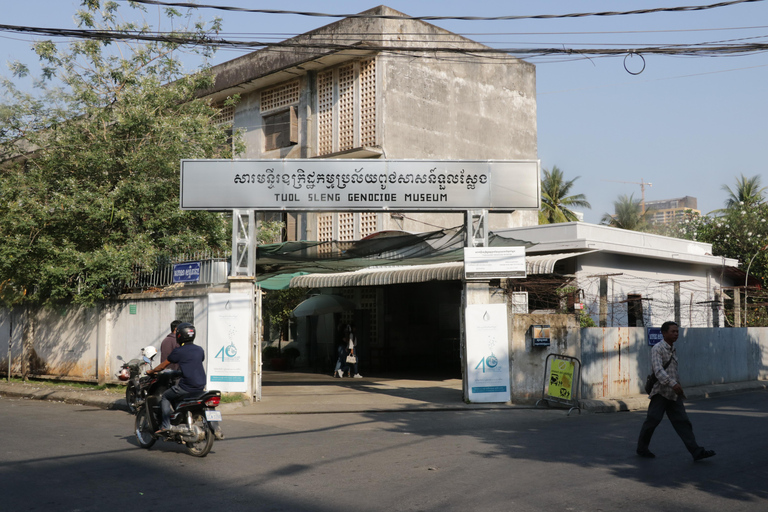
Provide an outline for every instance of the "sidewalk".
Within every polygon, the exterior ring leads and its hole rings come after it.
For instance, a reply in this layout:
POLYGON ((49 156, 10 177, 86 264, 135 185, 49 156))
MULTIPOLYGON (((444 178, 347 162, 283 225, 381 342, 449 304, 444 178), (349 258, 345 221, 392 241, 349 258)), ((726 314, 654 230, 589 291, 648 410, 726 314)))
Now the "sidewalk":
MULTIPOLYGON (((467 404, 462 401, 461 379, 427 380, 370 378, 358 379, 336 379, 328 375, 284 372, 264 372, 262 383, 262 400, 252 404, 247 401, 223 404, 220 408, 225 415, 305 414, 360 412, 460 410, 533 408, 533 404, 467 404)), ((17 397, 80 404, 107 409, 127 410, 124 396, 107 391, 83 390, 61 387, 42 386, 33 382, 22 384, 0 381, 0 396, 17 397)), ((580 401, 581 409, 586 412, 609 412, 646 410, 648 402, 647 395, 636 395, 614 399, 585 399, 580 401)), ((741 383, 712 385, 686 389, 688 401, 725 394, 757 390, 768 390, 768 381, 751 381, 741 383)), ((568 410, 566 406, 552 403, 552 407, 568 410)))

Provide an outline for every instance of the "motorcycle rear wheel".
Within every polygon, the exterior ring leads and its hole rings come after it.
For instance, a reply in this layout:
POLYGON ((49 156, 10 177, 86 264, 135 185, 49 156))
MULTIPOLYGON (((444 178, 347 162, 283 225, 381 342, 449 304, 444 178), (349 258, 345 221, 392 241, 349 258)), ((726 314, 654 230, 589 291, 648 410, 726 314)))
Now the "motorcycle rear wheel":
POLYGON ((136 407, 136 403, 138 399, 138 396, 136 388, 133 382, 129 382, 126 387, 126 403, 130 413, 135 414, 137 410, 136 407))
POLYGON ((136 415, 135 424, 135 434, 138 442, 141 447, 147 449, 151 448, 154 444, 156 440, 153 434, 153 430, 147 414, 146 408, 141 408, 136 415))
POLYGON ((193 413, 193 424, 200 428, 205 433, 205 437, 202 441, 185 443, 188 451, 192 456, 199 457, 204 457, 209 453, 212 448, 214 440, 214 435, 202 413, 193 413))

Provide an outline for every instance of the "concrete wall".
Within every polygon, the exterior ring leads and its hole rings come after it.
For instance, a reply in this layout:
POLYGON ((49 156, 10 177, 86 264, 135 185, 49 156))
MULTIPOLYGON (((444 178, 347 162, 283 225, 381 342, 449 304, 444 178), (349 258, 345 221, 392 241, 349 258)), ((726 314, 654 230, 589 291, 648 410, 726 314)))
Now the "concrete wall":
MULTIPOLYGON (((682 385, 687 387, 768 379, 768 328, 683 328, 675 345, 678 356, 682 385)), ((642 394, 646 375, 650 372, 650 348, 647 343, 645 328, 587 328, 580 330, 582 354, 582 398, 612 398, 642 394)))
POLYGON ((541 398, 544 384, 544 374, 546 361, 548 354, 561 354, 581 359, 581 351, 578 324, 574 315, 552 315, 526 314, 524 315, 510 315, 511 321, 509 348, 510 385, 513 402, 518 401, 530 402, 541 398), (531 325, 551 325, 551 343, 549 347, 534 346, 529 330, 531 325))
POLYGON ((152 345, 159 350, 162 339, 167 335, 175 313, 175 302, 194 302, 195 324, 198 330, 197 343, 207 351, 207 295, 193 297, 130 299, 91 308, 72 307, 54 310, 50 309, 21 311, 0 310, 0 345, 4 350, 0 351, 0 372, 6 373, 8 366, 8 344, 11 322, 13 326, 10 357, 13 375, 22 374, 23 351, 30 350, 30 374, 55 378, 85 381, 112 382, 123 361, 141 357, 141 348, 152 345))

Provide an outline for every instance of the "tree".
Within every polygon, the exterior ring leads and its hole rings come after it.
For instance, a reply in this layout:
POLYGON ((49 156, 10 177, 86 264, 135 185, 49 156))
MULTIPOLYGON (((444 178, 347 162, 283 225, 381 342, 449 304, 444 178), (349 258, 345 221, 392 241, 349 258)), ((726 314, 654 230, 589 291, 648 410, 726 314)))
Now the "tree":
MULTIPOLYGON (((229 242, 228 219, 217 213, 179 210, 179 160, 186 158, 226 158, 232 154, 226 130, 214 122, 219 110, 195 95, 212 85, 213 76, 204 70, 183 76, 175 44, 162 42, 134 45, 103 39, 74 42, 62 50, 50 41, 37 42, 34 47, 44 66, 39 95, 22 92, 9 80, 4 80, 7 101, 0 108, 0 174, 0 301, 7 305, 16 303, 47 304, 70 301, 87 305, 120 293, 120 284, 130 278, 134 263, 153 269, 158 258, 186 251, 225 248, 229 242)), ((127 34, 154 32, 148 25, 122 21, 115 1, 84 0, 76 16, 80 28, 107 29, 127 34)), ((208 31, 220 29, 218 19, 209 26, 197 21, 190 32, 202 39, 208 31)), ((17 62, 11 67, 18 78, 27 75, 28 69, 17 62)), ((175 9, 164 10, 171 23, 182 15, 175 9)), ((207 57, 212 49, 200 43, 194 50, 207 57)), ((138 4, 131 7, 143 11, 138 4)))
POLYGON ((648 229, 649 225, 649 220, 651 212, 648 210, 643 212, 640 200, 635 200, 631 194, 630 196, 622 195, 614 202, 615 212, 614 216, 608 213, 604 214, 601 220, 601 224, 628 230, 639 231, 644 231, 648 229))
POLYGON ((584 194, 568 195, 574 183, 578 177, 565 182, 563 172, 556 166, 550 171, 543 169, 544 178, 541 183, 542 197, 542 204, 539 214, 539 224, 545 224, 578 221, 578 217, 570 208, 577 207, 592 208, 584 194))
MULTIPOLYGON (((718 211, 718 215, 701 216, 691 213, 673 226, 670 235, 678 237, 712 244, 712 254, 737 259, 741 270, 746 272, 749 266, 749 278, 757 281, 759 288, 750 287, 749 293, 748 318, 748 326, 768 326, 768 294, 764 291, 768 286, 768 250, 764 249, 768 241, 768 203, 745 202, 741 204, 735 204, 730 208, 718 211)), ((741 286, 745 284, 742 278, 734 284, 741 286)), ((731 293, 740 293, 736 289, 731 293)))
POLYGON ((764 187, 760 188, 761 182, 761 175, 756 175, 750 178, 746 178, 742 173, 736 181, 735 191, 725 184, 720 187, 730 195, 725 202, 727 209, 737 207, 745 204, 749 205, 762 203, 764 200, 764 193, 768 188, 764 187))

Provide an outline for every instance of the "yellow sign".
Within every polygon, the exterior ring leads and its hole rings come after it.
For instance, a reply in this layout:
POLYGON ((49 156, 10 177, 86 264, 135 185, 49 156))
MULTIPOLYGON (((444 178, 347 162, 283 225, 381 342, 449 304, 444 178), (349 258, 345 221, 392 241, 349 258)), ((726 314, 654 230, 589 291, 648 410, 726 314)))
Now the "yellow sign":
POLYGON ((566 400, 572 399, 572 391, 574 367, 574 362, 554 358, 552 362, 550 370, 550 374, 548 394, 553 397, 566 400))

